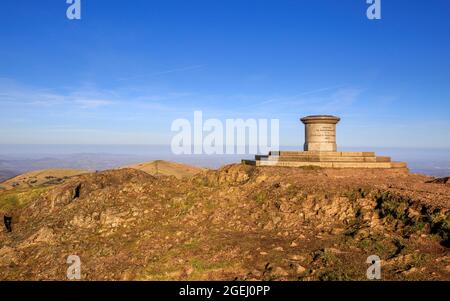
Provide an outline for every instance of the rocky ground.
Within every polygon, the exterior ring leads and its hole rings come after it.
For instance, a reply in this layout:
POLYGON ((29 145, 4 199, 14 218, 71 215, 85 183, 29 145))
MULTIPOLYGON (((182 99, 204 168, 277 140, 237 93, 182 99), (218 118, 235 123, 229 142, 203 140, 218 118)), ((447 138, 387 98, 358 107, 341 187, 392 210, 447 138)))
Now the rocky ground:
POLYGON ((386 280, 450 280, 450 185, 447 179, 436 179, 420 175, 411 175, 385 170, 327 170, 312 168, 259 168, 241 165, 228 165, 217 171, 205 171, 190 178, 178 179, 172 176, 153 176, 139 170, 127 169, 80 175, 51 186, 33 188, 29 191, 19 191, 18 201, 8 209, 13 215, 13 233, 0 232, 0 280, 16 280, 66 279, 67 259, 68 255, 79 255, 83 280, 350 280, 366 280, 367 256, 376 255, 382 259, 382 278, 386 280))

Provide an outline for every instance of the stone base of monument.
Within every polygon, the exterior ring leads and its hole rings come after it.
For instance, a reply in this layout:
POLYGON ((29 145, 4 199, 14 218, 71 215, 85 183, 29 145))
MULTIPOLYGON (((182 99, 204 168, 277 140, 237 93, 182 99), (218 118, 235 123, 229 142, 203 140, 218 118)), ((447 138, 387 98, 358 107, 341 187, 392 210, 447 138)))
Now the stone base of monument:
POLYGON ((243 164, 258 166, 269 166, 292 167, 304 167, 311 166, 325 168, 350 168, 373 169, 401 169, 405 171, 408 171, 406 162, 392 162, 390 157, 375 156, 377 155, 373 152, 341 152, 301 151, 281 151, 279 152, 270 152, 269 155, 259 155, 255 156, 255 160, 242 160, 243 164))

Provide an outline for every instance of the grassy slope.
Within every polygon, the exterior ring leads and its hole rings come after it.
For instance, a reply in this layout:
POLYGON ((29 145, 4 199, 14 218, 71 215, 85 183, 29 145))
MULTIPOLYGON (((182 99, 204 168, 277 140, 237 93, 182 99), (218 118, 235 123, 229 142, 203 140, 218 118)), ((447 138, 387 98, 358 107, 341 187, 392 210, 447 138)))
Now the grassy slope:
POLYGON ((33 171, 22 174, 0 183, 0 190, 9 190, 15 188, 21 189, 35 187, 45 184, 57 183, 61 181, 70 177, 86 173, 89 172, 85 170, 67 169, 47 169, 45 170, 41 170, 33 171))
POLYGON ((154 175, 159 175, 174 176, 178 178, 190 177, 204 170, 204 169, 197 167, 179 163, 166 161, 162 160, 158 160, 154 161, 125 166, 124 168, 129 168, 141 170, 149 174, 154 175))

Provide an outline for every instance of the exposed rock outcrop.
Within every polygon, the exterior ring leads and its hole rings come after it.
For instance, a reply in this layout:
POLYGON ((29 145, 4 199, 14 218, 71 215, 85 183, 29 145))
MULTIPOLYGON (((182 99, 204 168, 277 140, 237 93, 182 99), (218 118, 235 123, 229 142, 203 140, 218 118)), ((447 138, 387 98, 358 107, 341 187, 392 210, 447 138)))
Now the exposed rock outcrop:
POLYGON ((417 175, 399 174, 373 170, 312 170, 272 167, 264 168, 240 165, 228 165, 216 171, 205 171, 191 178, 178 179, 171 176, 153 176, 138 170, 126 169, 81 175, 70 179, 45 191, 18 210, 13 233, 0 232, 0 279, 66 279, 66 256, 77 255, 81 258, 83 279, 172 279, 327 280, 365 279, 367 256, 376 254, 387 264, 383 269, 383 279, 449 279, 450 187, 427 182, 433 178, 417 175))

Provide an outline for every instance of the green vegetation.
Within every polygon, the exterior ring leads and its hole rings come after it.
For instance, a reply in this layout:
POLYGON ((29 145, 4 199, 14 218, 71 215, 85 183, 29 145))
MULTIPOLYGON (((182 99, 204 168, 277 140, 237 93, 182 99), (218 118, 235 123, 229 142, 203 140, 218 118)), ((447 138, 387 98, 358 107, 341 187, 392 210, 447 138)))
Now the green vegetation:
POLYGON ((344 196, 348 198, 351 202, 356 202, 358 199, 363 198, 364 198, 370 193, 363 188, 359 188, 357 189, 351 190, 345 193, 344 196))
POLYGON ((354 238, 357 233, 363 228, 367 225, 366 224, 363 220, 361 210, 360 208, 356 208, 355 218, 349 222, 349 225, 344 233, 344 235, 349 237, 354 238))
POLYGON ((362 249, 366 252, 377 254, 385 258, 389 256, 394 253, 396 249, 394 245, 392 240, 384 237, 383 233, 373 233, 367 237, 357 242, 357 246, 362 249))
POLYGON ((317 251, 313 254, 313 261, 321 260, 320 261, 327 266, 337 263, 340 263, 340 261, 338 257, 332 252, 326 249, 321 250, 317 251))
POLYGON ((265 192, 260 192, 256 194, 254 198, 255 198, 256 203, 261 204, 265 203, 267 199, 267 196, 265 192))
POLYGON ((387 192, 382 193, 378 193, 374 196, 377 203, 377 209, 379 212, 381 217, 385 217, 389 220, 399 220, 403 222, 405 226, 405 235, 412 231, 423 230, 428 226, 430 230, 430 233, 439 235, 442 240, 442 243, 446 246, 450 246, 450 217, 443 213, 438 209, 437 209, 430 213, 428 208, 424 206, 415 209, 421 214, 413 216, 408 212, 412 209, 413 203, 412 201, 387 192))
POLYGON ((49 188, 45 187, 33 187, 35 188, 19 189, 15 190, 7 191, 0 193, 0 210, 6 210, 19 209, 23 207, 30 202, 37 198, 49 188))
POLYGON ((448 247, 450 247, 450 217, 443 214, 439 212, 436 212, 429 216, 431 227, 431 233, 436 234, 438 234, 443 240, 443 244, 448 247))
MULTIPOLYGON (((206 271, 214 270, 219 269, 223 269, 230 265, 230 263, 225 261, 212 262, 200 259, 196 258, 198 259, 192 259, 191 264, 194 269, 194 274, 196 272, 201 274, 206 271)), ((195 277, 191 277, 194 278, 195 280, 195 277)))
POLYGON ((183 216, 189 213, 191 209, 195 206, 196 203, 198 203, 198 196, 197 196, 192 193, 188 193, 185 197, 180 197, 172 199, 171 202, 172 207, 174 208, 177 216, 183 216))
POLYGON ((354 278, 349 276, 347 273, 340 271, 326 271, 319 276, 319 280, 322 281, 346 281, 353 280, 354 278))
POLYGON ((381 214, 382 217, 384 217, 403 220, 404 222, 407 217, 407 211, 411 204, 406 200, 395 195, 388 193, 390 192, 385 192, 375 196, 377 204, 377 208, 381 214))

